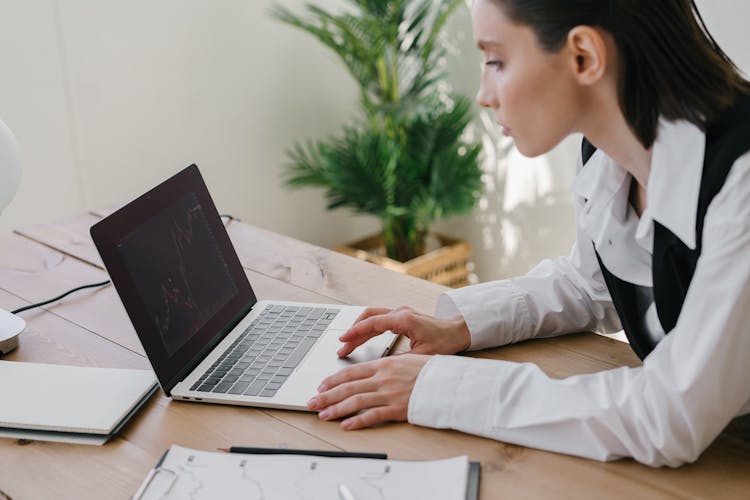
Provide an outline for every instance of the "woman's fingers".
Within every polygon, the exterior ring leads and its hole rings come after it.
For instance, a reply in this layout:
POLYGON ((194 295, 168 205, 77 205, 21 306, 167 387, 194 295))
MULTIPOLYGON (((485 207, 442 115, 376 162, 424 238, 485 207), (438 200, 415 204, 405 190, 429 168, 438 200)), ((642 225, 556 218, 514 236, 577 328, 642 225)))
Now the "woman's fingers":
POLYGON ((338 338, 345 344, 336 352, 339 357, 346 357, 357 347, 371 338, 390 330, 396 333, 404 333, 408 335, 408 328, 412 323, 401 310, 392 311, 387 309, 372 309, 373 313, 356 323, 347 331, 338 338), (386 311, 378 315, 377 311, 386 311))
POLYGON ((356 380, 367 378, 376 374, 378 364, 381 360, 377 360, 354 364, 340 370, 324 379, 318 387, 318 392, 325 392, 339 385, 356 380))
POLYGON ((364 331, 360 325, 364 321, 373 316, 382 315, 391 312, 391 309, 383 308, 367 308, 355 321, 352 327, 339 337, 339 340, 345 344, 336 352, 339 357, 346 357, 357 347, 371 338, 382 332, 371 332, 368 330, 369 335, 363 333, 364 331))
POLYGON ((357 323, 372 316, 386 314, 392 311, 392 309, 386 308, 382 308, 368 307, 361 313, 359 317, 355 320, 354 324, 358 324, 357 323))
POLYGON ((329 405, 319 413, 319 417, 324 420, 331 420, 336 419, 357 413, 358 411, 385 405, 387 401, 384 395, 377 392, 366 392, 354 394, 334 404, 329 405))
POLYGON ((401 421, 406 420, 406 415, 404 415, 402 409, 394 406, 381 406, 368 409, 360 413, 341 422, 341 427, 346 430, 354 430, 363 428, 390 421, 401 421))
POLYGON ((392 358, 385 358, 348 367, 325 379, 319 389, 320 393, 308 402, 308 407, 313 410, 319 410, 320 419, 329 420, 357 414, 342 422, 343 429, 355 429, 390 420, 405 420, 408 412, 408 402, 418 374, 431 357, 411 354, 392 358))
POLYGON ((361 319, 338 338, 343 344, 337 353, 339 357, 346 357, 358 347, 370 339, 388 330, 405 336, 410 339, 410 352, 418 354, 453 354, 468 349, 472 343, 468 327, 463 317, 459 315, 453 318, 437 318, 419 313, 408 307, 401 307, 393 310, 381 308, 372 308, 365 311, 360 317, 361 319))
POLYGON ((310 410, 320 410, 328 408, 350 398, 366 393, 372 392, 377 390, 377 386, 373 378, 365 378, 367 379, 356 380, 340 384, 330 389, 320 393, 309 400, 307 405, 310 410))

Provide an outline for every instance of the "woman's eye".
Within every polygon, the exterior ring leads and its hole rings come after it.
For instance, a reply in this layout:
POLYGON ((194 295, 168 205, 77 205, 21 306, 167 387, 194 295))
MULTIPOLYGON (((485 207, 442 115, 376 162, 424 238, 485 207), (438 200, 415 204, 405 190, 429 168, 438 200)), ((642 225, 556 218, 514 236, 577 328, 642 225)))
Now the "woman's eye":
POLYGON ((502 61, 498 60, 490 60, 485 63, 486 66, 496 68, 494 69, 499 70, 503 69, 503 67, 504 63, 502 61))

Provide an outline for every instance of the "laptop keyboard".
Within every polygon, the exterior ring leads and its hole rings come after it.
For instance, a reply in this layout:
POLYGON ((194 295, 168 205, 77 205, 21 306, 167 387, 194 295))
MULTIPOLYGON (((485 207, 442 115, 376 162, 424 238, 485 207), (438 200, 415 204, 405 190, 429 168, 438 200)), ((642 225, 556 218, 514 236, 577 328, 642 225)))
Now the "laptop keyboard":
POLYGON ((275 305, 265 309, 197 381, 190 389, 196 391, 267 397, 272 397, 287 379, 338 313, 340 309, 333 309, 314 307, 275 305))

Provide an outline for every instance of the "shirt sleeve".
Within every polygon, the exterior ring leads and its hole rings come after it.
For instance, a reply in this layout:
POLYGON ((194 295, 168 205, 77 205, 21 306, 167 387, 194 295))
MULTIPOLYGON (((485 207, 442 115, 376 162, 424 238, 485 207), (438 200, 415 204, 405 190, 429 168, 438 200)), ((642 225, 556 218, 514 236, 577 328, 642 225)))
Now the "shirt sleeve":
POLYGON ((696 460, 734 416, 750 412, 750 364, 746 361, 750 353, 750 252, 750 154, 737 161, 722 190, 712 202, 704 221, 703 248, 677 324, 646 359, 642 367, 617 369, 558 380, 550 378, 534 365, 436 355, 420 372, 409 405, 408 418, 411 423, 441 428, 451 428, 512 443, 600 460, 629 457, 651 466, 676 466, 696 460))
MULTIPOLYGON (((445 317, 464 316, 472 338, 470 351, 532 339, 582 331, 596 331, 602 333, 611 333, 621 329, 621 325, 602 275, 591 240, 577 224, 577 239, 569 255, 554 259, 544 260, 524 276, 513 279, 489 282, 450 291, 438 296, 435 316, 445 317)), ((580 221, 584 200, 575 198, 576 219, 580 221)), ((582 168, 579 156, 578 171, 582 168)))

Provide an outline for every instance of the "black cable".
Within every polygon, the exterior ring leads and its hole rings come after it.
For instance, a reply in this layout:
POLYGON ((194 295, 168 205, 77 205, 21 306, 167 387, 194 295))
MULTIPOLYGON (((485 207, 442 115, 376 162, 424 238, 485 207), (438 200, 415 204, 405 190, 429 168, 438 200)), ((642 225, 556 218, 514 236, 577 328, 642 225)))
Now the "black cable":
POLYGON ((42 306, 59 300, 74 292, 85 289, 103 286, 108 284, 111 282, 108 280, 103 282, 92 284, 80 286, 64 293, 54 298, 39 303, 33 304, 19 308, 10 312, 13 314, 17 314, 24 311, 42 306))

